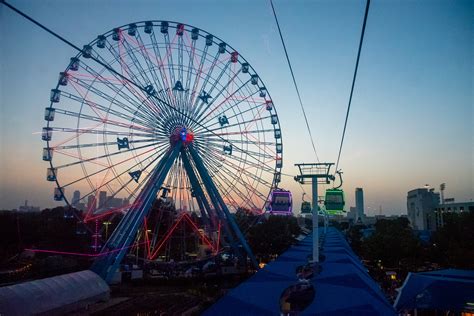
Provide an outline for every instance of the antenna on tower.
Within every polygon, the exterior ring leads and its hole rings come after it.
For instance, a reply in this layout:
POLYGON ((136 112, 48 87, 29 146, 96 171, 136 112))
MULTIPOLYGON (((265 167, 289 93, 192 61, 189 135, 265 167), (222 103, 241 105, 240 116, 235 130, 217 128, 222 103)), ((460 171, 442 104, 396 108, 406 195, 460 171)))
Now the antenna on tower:
POLYGON ((444 204, 445 200, 444 199, 444 191, 446 187, 446 185, 447 184, 444 183, 440 184, 440 192, 441 200, 441 204, 444 204))

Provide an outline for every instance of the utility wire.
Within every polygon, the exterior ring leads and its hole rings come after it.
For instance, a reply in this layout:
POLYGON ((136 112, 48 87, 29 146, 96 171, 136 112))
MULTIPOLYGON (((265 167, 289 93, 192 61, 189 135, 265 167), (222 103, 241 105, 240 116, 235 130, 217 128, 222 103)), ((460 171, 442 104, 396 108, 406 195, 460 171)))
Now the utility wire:
POLYGON ((335 172, 337 172, 342 150, 345 134, 349 115, 354 88, 358 69, 359 62, 365 31, 366 25, 369 9, 370 4, 370 0, 367 0, 364 19, 362 29, 359 46, 358 51, 355 68, 354 72, 349 100, 346 114, 344 126, 340 145, 337 161, 336 165, 335 172))
POLYGON ((305 111, 300 93, 297 84, 291 64, 287 50, 281 30, 279 23, 274 6, 272 0, 270 0, 271 8, 272 6, 273 13, 276 23, 280 37, 284 50, 287 61, 291 74, 292 78, 297 94, 301 108, 305 121, 311 141, 313 150, 316 158, 319 163, 319 158, 316 149, 315 145, 311 131, 305 111))
MULTIPOLYGON (((246 154, 251 157, 259 161, 255 156, 237 146, 230 141, 217 134, 204 125, 194 119, 187 114, 165 101, 159 98, 155 94, 150 96, 154 98, 166 106, 170 108, 179 114, 188 119, 192 122, 196 124, 220 139, 231 144, 236 149, 241 152, 246 154)), ((8 3, 4 0, 0 0, 0 3, 5 5, 15 12, 22 16, 33 23, 52 35, 76 50, 82 52, 83 50, 66 39, 29 16, 8 3)), ((90 58, 102 66, 122 79, 126 81, 142 91, 148 95, 149 95, 146 89, 118 72, 110 66, 104 63, 93 56, 90 56, 90 58)))

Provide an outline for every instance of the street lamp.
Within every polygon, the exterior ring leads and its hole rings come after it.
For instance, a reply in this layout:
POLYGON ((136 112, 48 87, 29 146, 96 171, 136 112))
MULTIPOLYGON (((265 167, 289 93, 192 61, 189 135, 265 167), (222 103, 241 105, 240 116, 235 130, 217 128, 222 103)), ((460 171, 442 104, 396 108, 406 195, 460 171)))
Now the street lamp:
POLYGON ((109 222, 111 221, 105 221, 104 220, 103 225, 105 225, 105 240, 108 240, 108 226, 113 223, 109 222))

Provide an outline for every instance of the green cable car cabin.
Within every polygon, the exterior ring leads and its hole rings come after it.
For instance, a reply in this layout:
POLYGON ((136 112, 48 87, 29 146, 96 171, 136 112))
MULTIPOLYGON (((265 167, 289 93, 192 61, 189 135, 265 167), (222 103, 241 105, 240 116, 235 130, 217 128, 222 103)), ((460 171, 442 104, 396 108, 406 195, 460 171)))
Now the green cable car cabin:
POLYGON ((326 192, 324 205, 325 203, 326 212, 331 215, 335 215, 340 214, 344 212, 345 202, 344 194, 343 190, 337 189, 327 189, 326 192))

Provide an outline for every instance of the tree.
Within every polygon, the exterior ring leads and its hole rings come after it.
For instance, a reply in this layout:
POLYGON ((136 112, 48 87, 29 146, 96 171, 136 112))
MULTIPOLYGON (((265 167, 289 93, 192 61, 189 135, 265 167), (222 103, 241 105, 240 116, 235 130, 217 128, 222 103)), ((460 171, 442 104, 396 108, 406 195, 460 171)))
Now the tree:
POLYGON ((300 234, 300 228, 297 222, 296 218, 287 216, 269 216, 267 219, 260 222, 253 226, 249 229, 248 240, 250 247, 258 258, 264 261, 269 261, 275 256, 280 254, 283 252, 296 241, 296 237, 300 234))
POLYGON ((362 246, 362 251, 365 258, 371 260, 380 260, 383 266, 394 267, 398 267, 402 261, 407 269, 415 271, 415 267, 419 265, 423 258, 421 256, 422 249, 420 241, 414 234, 409 225, 408 219, 400 217, 394 220, 379 220, 375 225, 375 231, 373 235, 365 240, 362 246))
POLYGON ((444 226, 438 229, 438 231, 434 233, 432 239, 433 243, 430 254, 433 261, 438 262, 441 266, 448 267, 466 269, 474 269, 474 212, 467 212, 465 213, 458 213, 444 214, 444 226))

